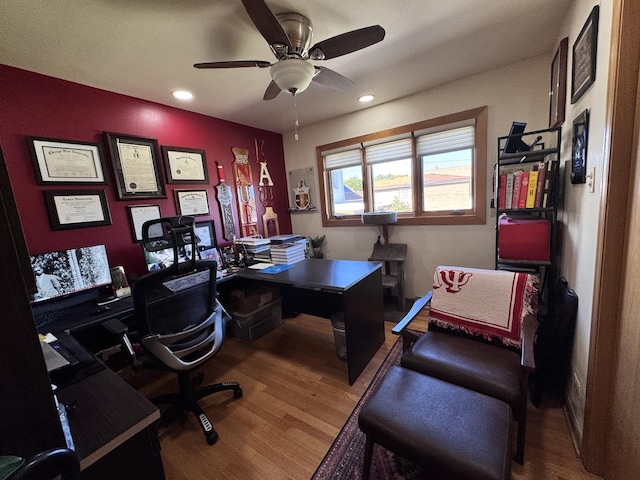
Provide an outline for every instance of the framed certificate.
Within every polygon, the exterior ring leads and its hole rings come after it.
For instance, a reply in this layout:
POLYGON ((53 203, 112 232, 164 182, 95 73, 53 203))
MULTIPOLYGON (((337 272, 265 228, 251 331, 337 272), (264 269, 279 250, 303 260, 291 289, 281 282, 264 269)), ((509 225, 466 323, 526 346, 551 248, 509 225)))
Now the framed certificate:
POLYGON ((116 184, 118 199, 149 198, 166 198, 164 187, 159 174, 157 159, 158 159, 158 143, 156 139, 137 137, 109 132, 105 132, 113 167, 116 184))
POLYGON ((130 206, 127 206, 131 227, 132 234, 134 242, 142 241, 142 226, 146 221, 161 218, 159 205, 134 205, 130 206))
POLYGON ((109 225, 112 223, 106 196, 104 190, 46 190, 44 195, 52 229, 57 230, 109 225))
POLYGON ((71 183, 80 184, 86 183, 99 184, 107 184, 103 161, 101 145, 95 143, 45 138, 27 137, 27 141, 36 174, 36 180, 38 184, 67 184, 71 183))
POLYGON ((204 150, 183 148, 179 147, 162 146, 162 152, 167 179, 167 183, 180 183, 203 184, 208 184, 208 173, 205 154, 204 150))
POLYGON ((175 190, 176 205, 178 214, 183 215, 195 216, 200 215, 208 215, 210 212, 209 207, 207 190, 175 190))

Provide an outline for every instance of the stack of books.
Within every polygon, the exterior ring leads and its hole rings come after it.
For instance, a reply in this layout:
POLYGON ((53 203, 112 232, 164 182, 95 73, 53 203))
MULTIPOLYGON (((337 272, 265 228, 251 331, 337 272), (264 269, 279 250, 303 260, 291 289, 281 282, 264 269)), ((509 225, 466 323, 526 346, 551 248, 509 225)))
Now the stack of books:
POLYGON ((305 259, 305 245, 304 241, 297 241, 299 242, 294 242, 271 245, 271 262, 277 264, 292 264, 305 259))
POLYGON ((249 256, 255 258, 262 255, 268 257, 263 261, 269 261, 268 259, 270 247, 270 240, 256 237, 243 237, 235 240, 236 245, 238 245, 239 250, 249 256))

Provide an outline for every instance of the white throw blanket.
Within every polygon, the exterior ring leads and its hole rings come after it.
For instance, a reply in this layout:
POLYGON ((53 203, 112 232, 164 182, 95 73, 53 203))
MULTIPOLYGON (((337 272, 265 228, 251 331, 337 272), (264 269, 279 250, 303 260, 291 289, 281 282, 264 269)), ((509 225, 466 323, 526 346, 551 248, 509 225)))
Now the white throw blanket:
POLYGON ((433 295, 430 306, 429 322, 445 328, 460 330, 473 335, 480 335, 488 339, 499 338, 504 344, 520 348, 520 334, 522 319, 528 315, 535 315, 537 311, 537 298, 538 276, 532 274, 448 266, 439 266, 434 275, 433 295))

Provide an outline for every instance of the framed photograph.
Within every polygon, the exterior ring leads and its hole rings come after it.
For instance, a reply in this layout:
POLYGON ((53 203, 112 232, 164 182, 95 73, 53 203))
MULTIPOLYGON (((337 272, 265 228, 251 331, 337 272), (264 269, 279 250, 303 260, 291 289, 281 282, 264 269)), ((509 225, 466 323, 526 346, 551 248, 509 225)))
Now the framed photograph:
POLYGON ((215 260, 217 264, 217 270, 223 270, 224 266, 221 256, 217 248, 207 248, 209 249, 200 250, 200 259, 208 259, 215 260))
POLYGON ((142 241, 142 226, 146 221, 161 218, 160 209, 159 205, 133 205, 127 207, 129 214, 131 229, 134 242, 138 242, 142 241))
POLYGON ((195 222, 195 234, 200 240, 198 243, 198 248, 201 250, 217 247, 217 240, 215 232, 214 221, 203 221, 201 222, 195 222))
POLYGON ((582 28, 573 46, 572 74, 571 104, 575 103, 595 81, 596 73, 597 38, 598 30, 599 7, 597 4, 593 8, 586 22, 582 28))
POLYGON ((52 229, 59 230, 110 225, 112 222, 105 192, 104 190, 46 190, 44 194, 46 204, 52 229))
POLYGON ((203 189, 204 190, 176 190, 174 191, 176 202, 177 214, 182 215, 196 216, 199 215, 207 215, 210 213, 208 199, 208 191, 203 189))
POLYGON ((158 165, 158 143, 156 139, 132 136, 109 132, 105 132, 113 167, 116 184, 118 199, 149 198, 166 198, 164 187, 159 174, 158 165))
POLYGON ((588 128, 589 110, 585 110, 573 120, 572 141, 572 153, 571 176, 571 184, 577 184, 586 183, 586 165, 587 157, 588 135, 588 128))
POLYGON ((67 184, 71 183, 80 184, 107 184, 101 146, 96 143, 34 137, 26 137, 34 167, 38 184, 67 184))
POLYGON ((208 173, 205 154, 204 150, 167 146, 162 146, 161 149, 168 183, 208 184, 208 173))
POLYGON ((565 119, 566 90, 567 76, 568 36, 561 40, 558 50, 557 50, 551 65, 551 78, 549 96, 550 100, 549 117, 549 127, 552 128, 562 125, 565 119))

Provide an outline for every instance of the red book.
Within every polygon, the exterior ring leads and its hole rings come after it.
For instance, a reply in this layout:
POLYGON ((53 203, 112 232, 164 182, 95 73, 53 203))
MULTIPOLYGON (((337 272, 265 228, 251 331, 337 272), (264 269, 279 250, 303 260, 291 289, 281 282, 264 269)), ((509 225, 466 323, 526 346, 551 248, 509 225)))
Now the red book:
POLYGON ((511 208, 514 209, 518 208, 519 201, 521 188, 521 180, 523 172, 521 171, 517 171, 512 175, 514 175, 513 184, 513 191, 511 208))
POLYGON ((529 172, 523 172, 521 178, 520 185, 519 199, 517 207, 522 209, 526 208, 526 201, 528 190, 529 176, 529 172))
POLYGON ((538 167, 538 175, 536 191, 535 208, 540 208, 542 205, 542 201, 544 190, 545 182, 546 166, 545 162, 541 162, 538 167))
POLYGON ((506 207, 506 191, 507 175, 505 174, 501 174, 499 180, 499 209, 505 209, 506 207))

